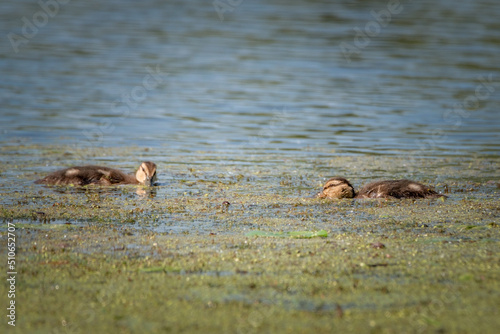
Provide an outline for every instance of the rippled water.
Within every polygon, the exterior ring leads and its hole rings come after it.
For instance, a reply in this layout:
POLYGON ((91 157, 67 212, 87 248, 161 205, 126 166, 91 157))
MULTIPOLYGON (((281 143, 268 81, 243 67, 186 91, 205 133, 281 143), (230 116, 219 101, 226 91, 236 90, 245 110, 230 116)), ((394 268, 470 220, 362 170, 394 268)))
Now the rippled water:
POLYGON ((228 152, 259 151, 263 153, 287 150, 291 154, 313 154, 318 151, 345 154, 417 154, 425 156, 456 155, 498 155, 500 148, 499 104, 500 100, 500 1, 402 1, 398 4, 382 1, 231 1, 146 1, 73 1, 44 9, 35 1, 3 2, 0 6, 0 101, 0 143, 29 142, 53 144, 62 142, 89 147, 134 145, 160 148, 172 154, 208 150, 228 152), (234 7, 215 8, 214 4, 233 3, 234 7))

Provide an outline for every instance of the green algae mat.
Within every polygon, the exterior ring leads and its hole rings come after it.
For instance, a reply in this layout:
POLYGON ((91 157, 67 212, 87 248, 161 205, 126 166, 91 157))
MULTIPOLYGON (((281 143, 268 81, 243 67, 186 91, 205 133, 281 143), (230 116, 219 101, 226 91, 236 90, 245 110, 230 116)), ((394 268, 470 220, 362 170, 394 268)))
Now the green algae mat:
POLYGON ((327 237, 328 235, 327 231, 323 230, 317 231, 295 231, 277 232, 257 231, 251 231, 246 233, 245 236, 268 237, 274 237, 297 238, 306 238, 323 237, 327 237))
POLYGON ((0 148, 1 201, 0 218, 2 278, 0 304, 3 311, 0 333, 333 333, 497 333, 500 326, 500 240, 499 159, 495 157, 472 158, 456 157, 421 159, 408 167, 407 159, 394 157, 338 157, 326 153, 315 159, 277 154, 263 161, 261 155, 220 157, 214 152, 166 157, 154 151, 137 148, 102 150, 99 155, 69 147, 17 146, 0 148), (157 162, 159 184, 151 189, 136 187, 98 188, 60 188, 35 185, 33 181, 55 168, 92 162, 133 170, 138 161, 147 159, 157 162), (347 176, 357 187, 373 179, 390 178, 410 178, 432 185, 449 196, 446 200, 404 200, 400 201, 354 200, 329 201, 313 197, 326 179, 335 175, 347 176), (103 162, 101 156, 112 157, 103 162))

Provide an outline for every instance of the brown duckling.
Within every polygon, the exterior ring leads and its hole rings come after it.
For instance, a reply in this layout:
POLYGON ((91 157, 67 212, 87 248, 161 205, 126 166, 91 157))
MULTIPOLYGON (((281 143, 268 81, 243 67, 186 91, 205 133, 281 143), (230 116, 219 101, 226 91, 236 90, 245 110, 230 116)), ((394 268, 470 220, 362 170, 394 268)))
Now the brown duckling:
POLYGON ((36 181, 34 183, 52 185, 67 185, 72 184, 78 186, 83 186, 91 184, 104 186, 126 184, 140 184, 150 186, 156 181, 156 164, 152 162, 147 161, 142 163, 134 175, 132 174, 127 174, 119 170, 106 167, 92 165, 77 167, 72 167, 54 172, 50 174, 42 179, 36 181))
POLYGON ((360 191, 356 193, 353 187, 346 178, 339 177, 334 177, 327 181, 324 186, 322 191, 317 196, 321 198, 341 199, 342 198, 388 198, 392 199, 413 198, 431 198, 448 197, 438 193, 430 187, 417 182, 405 179, 399 180, 394 180, 378 181, 370 183, 363 187, 360 191))

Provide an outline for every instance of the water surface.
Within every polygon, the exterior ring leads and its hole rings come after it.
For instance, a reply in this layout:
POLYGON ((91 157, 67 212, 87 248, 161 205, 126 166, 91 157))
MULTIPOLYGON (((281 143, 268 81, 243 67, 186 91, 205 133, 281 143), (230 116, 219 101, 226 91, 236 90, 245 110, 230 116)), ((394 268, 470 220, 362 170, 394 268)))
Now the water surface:
POLYGON ((34 1, 18 1, 0 4, 0 67, 2 75, 0 86, 0 143, 61 143, 94 148, 132 145, 158 148, 167 155, 207 150, 226 153, 251 151, 263 154, 274 152, 308 156, 320 152, 336 154, 390 154, 428 156, 457 155, 461 156, 498 155, 500 148, 500 126, 498 114, 500 79, 498 56, 500 52, 500 3, 493 1, 402 1, 392 14, 376 21, 372 13, 388 13, 388 3, 377 1, 243 1, 232 10, 219 15, 211 1, 169 1, 147 0, 139 3, 132 1, 73 1, 59 6, 50 18, 34 1), (26 20, 40 26, 27 37, 26 20), (12 33, 27 43, 11 43, 12 33), (355 47, 356 52, 346 53, 341 46, 355 47), (364 31, 364 37, 356 39, 358 31, 364 31))

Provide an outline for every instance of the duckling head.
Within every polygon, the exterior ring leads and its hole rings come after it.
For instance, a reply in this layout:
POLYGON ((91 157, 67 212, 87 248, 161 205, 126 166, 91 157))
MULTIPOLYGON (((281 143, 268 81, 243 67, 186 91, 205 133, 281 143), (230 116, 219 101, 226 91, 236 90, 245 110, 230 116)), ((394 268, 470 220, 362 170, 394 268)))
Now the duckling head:
POLYGON ((349 182, 349 181, 344 178, 340 177, 334 177, 327 181, 324 186, 322 191, 316 197, 323 198, 339 199, 344 198, 354 198, 355 194, 354 188, 349 182))
POLYGON ((142 162, 135 175, 136 178, 138 182, 144 185, 150 186, 154 185, 153 184, 156 180, 156 164, 152 162, 148 161, 144 162, 142 162))

